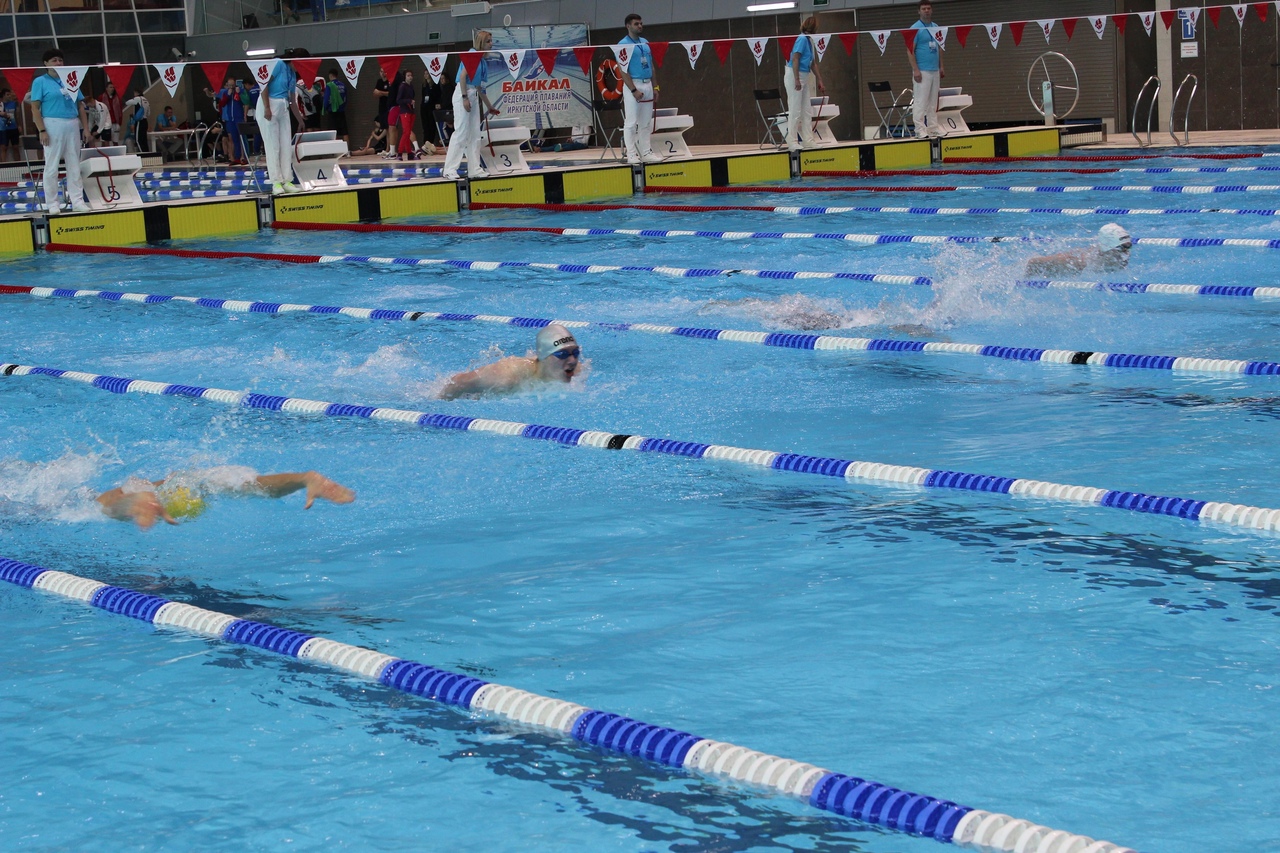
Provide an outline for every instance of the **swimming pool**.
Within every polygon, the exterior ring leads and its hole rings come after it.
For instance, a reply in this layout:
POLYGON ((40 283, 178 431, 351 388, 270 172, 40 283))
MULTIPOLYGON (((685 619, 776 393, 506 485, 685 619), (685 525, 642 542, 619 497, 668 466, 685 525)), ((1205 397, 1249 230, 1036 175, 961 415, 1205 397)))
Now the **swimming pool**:
MULTIPOLYGON (((1275 536, 1226 526, 1023 498, 834 480, 722 463, 227 407, 187 398, 123 395, 33 375, 0 381, 2 555, 370 648, 1146 850, 1258 849, 1273 839, 1277 775, 1265 744, 1274 727, 1275 536), (318 469, 359 492, 351 507, 224 498, 195 523, 145 533, 100 518, 91 496, 129 476, 225 465, 268 471, 318 469)), ((423 839, 464 849, 935 849, 936 842, 851 822, 795 803, 467 715, 303 664, 142 625, 5 585, 0 593, 11 672, 2 721, 15 783, 0 790, 0 839, 14 849, 422 848, 423 839)), ((1034 363, 935 353, 817 352, 592 328, 578 330, 591 373, 575 387, 486 400, 432 400, 447 374, 531 346, 532 329, 473 322, 369 322, 342 316, 240 314, 191 306, 3 296, 4 361, 258 392, 1280 507, 1268 439, 1279 408, 1278 378, 1034 363)), ((675 213, 638 210, 582 213, 492 211, 456 217, 465 224, 1037 237, 1041 243, 852 245, 842 241, 279 232, 185 247, 273 252, 882 273, 933 278, 933 287, 724 275, 692 279, 632 272, 573 273, 50 254, 7 265, 4 283, 270 301, 757 330, 836 322, 847 336, 1277 361, 1275 306, 1260 300, 1032 288, 1014 284, 1030 254, 1085 244, 1107 216, 847 214, 796 218, 761 212, 675 213)), ((1139 246, 1121 281, 1272 285, 1270 250, 1139 246)), ((1135 236, 1276 238, 1271 218, 1210 213, 1121 218, 1135 236)), ((1103 193, 1071 194, 1071 206, 1179 207, 1188 199, 1103 193)), ((937 196, 830 194, 807 192, 803 204, 940 204, 937 196)), ((1095 176, 1024 175, 975 177, 986 185, 1104 182, 1095 176)), ((1125 177, 1123 183, 1204 186, 1226 183, 1220 174, 1125 177)), ((956 206, 1012 206, 1027 200, 994 190, 957 194, 956 206)), ((888 176, 870 185, 938 184, 925 177, 888 176)), ((725 198, 637 198, 693 204, 725 198)))

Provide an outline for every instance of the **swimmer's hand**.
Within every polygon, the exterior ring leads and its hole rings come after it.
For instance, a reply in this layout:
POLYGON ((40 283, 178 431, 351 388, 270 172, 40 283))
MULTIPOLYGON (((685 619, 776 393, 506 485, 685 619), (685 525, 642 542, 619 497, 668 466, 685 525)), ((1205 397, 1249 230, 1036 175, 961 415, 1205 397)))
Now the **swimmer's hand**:
POLYGON ((316 498, 321 498, 337 504, 348 504, 354 502, 356 496, 354 491, 333 481, 314 471, 309 471, 304 474, 306 482, 306 502, 303 509, 310 509, 316 498))
POLYGON ((173 526, 178 523, 165 509, 155 493, 150 491, 125 493, 117 487, 98 496, 97 501, 101 504, 104 514, 113 519, 134 522, 141 530, 148 530, 160 519, 173 526))

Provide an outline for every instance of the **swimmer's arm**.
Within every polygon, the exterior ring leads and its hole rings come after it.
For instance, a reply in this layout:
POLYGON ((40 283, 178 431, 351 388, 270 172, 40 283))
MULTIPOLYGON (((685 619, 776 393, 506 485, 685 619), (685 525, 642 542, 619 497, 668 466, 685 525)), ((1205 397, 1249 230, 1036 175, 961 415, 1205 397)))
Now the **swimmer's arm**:
POLYGON ((1047 256, 1033 257, 1027 263, 1026 271, 1028 275, 1050 275, 1063 272, 1077 272, 1086 269, 1092 256, 1087 252, 1073 251, 1059 253, 1047 256))
POLYGON ((440 394, 441 399, 451 400, 463 395, 483 393, 487 391, 509 391, 515 389, 524 381, 528 379, 531 373, 527 359, 516 357, 509 357, 502 360, 475 370, 457 374, 452 377, 440 394))
POLYGON ((339 504, 352 503, 355 499, 355 493, 350 489, 341 485, 314 471, 292 472, 256 476, 251 487, 273 498, 278 498, 306 488, 306 501, 304 509, 310 509, 317 497, 339 504))

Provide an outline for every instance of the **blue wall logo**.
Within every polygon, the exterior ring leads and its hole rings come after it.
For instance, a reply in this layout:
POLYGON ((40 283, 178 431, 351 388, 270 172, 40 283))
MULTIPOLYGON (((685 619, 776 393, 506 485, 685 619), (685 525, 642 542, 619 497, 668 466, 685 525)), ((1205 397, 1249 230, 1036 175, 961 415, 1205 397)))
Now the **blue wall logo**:
POLYGON ((1178 10, 1178 16, 1182 23, 1182 40, 1196 40, 1196 20, 1193 18, 1188 9, 1183 8, 1178 10))

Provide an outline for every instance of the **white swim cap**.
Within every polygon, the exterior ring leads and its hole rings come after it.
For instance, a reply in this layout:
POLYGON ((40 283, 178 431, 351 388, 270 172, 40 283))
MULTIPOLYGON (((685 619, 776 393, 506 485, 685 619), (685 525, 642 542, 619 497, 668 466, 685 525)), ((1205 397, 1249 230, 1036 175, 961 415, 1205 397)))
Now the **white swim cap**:
POLYGON ((1105 225, 1100 229, 1098 238, 1099 244, 1104 251, 1108 251, 1131 247, 1131 237, 1124 227, 1116 223, 1110 223, 1105 225))
POLYGON ((536 350, 538 359, 545 359, 555 352, 578 344, 572 333, 562 325, 552 323, 540 330, 536 339, 536 350))

